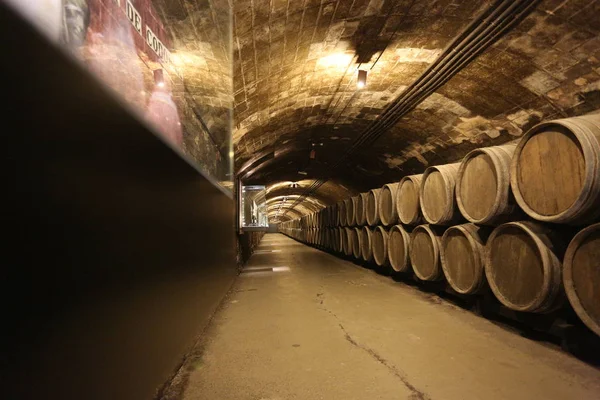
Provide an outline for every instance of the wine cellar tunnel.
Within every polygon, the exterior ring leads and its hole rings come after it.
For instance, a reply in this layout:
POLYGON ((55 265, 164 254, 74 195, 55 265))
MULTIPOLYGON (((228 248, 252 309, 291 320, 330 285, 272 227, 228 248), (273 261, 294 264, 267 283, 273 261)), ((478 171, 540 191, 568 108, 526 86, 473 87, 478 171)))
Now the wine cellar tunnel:
POLYGON ((0 292, 6 308, 2 373, 7 398, 167 400, 356 399, 459 400, 498 399, 599 399, 600 391, 600 0, 45 0, 0 0, 1 31, 17 38, 2 45, 12 61, 3 65, 6 87, 4 171, 9 174, 3 226, 10 239, 2 244, 7 272, 0 292))

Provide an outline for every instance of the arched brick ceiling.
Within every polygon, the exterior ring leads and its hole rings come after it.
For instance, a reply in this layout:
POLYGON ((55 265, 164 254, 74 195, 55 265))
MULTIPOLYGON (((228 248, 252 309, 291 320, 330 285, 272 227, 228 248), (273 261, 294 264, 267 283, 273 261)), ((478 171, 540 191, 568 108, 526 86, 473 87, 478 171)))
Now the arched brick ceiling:
POLYGON ((433 62, 443 48, 492 1, 423 0, 409 1, 368 0, 235 0, 234 5, 234 140, 237 170, 246 169, 240 176, 255 183, 271 184, 303 178, 332 178, 354 192, 380 186, 408 174, 422 172, 427 165, 456 161, 473 148, 503 143, 518 137, 539 120, 580 114, 600 108, 600 0, 545 0, 519 25, 404 117, 372 146, 362 148, 333 176, 330 166, 364 129, 433 62), (356 89, 356 71, 359 66, 369 71, 367 86, 361 90, 356 89), (315 143, 316 159, 308 159, 315 143))
POLYGON ((314 182, 313 178, 296 181, 283 181, 271 184, 266 187, 267 208, 271 217, 275 220, 284 220, 316 211, 327 205, 356 194, 341 183, 334 181, 328 181, 308 197, 294 209, 295 213, 289 212, 285 215, 284 211, 314 182))

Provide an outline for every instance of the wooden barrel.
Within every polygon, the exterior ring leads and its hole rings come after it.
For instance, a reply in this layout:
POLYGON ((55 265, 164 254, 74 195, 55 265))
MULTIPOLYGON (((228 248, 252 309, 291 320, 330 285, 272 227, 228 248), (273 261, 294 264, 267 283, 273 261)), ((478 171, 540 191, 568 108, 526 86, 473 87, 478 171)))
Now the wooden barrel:
POLYGON ((564 259, 563 280, 566 293, 570 303, 580 318, 588 328, 600 336, 600 224, 595 224, 584 229, 575 236, 569 245, 564 259))
POLYGON ((345 235, 346 239, 344 245, 344 254, 347 256, 352 256, 353 250, 355 232, 353 228, 347 227, 345 229, 345 235))
POLYGON ((405 176, 399 183, 398 189, 396 193, 396 204, 398 217, 401 223, 408 225, 418 225, 422 220, 419 197, 420 199, 420 189, 422 178, 422 174, 405 176))
POLYGON ((368 225, 373 226, 377 225, 380 221, 378 209, 379 197, 381 192, 380 188, 370 190, 367 198, 366 219, 368 225))
POLYGON ((521 213, 510 190, 510 163, 518 142, 512 142, 504 145, 475 149, 466 155, 460 165, 456 183, 456 199, 459 209, 464 217, 471 222, 481 224, 495 224, 505 222, 520 217, 521 213))
POLYGON ((394 225, 398 220, 397 208, 396 207, 397 191, 400 183, 391 183, 383 186, 380 193, 379 198, 378 210, 380 218, 381 223, 386 226, 394 225))
POLYGON ((388 266, 389 264, 387 248, 388 245, 389 233, 385 228, 381 226, 377 226, 373 231, 372 240, 372 246, 373 258, 376 264, 381 267, 388 266))
POLYGON ((421 184, 420 193, 420 204, 423 217, 429 224, 444 225, 449 225, 460 220, 461 216, 455 200, 454 192, 456 179, 460 165, 460 163, 449 164, 429 167, 424 172, 421 184))
POLYGON ((345 254, 347 254, 347 249, 349 248, 348 243, 348 235, 346 231, 349 228, 345 227, 343 229, 342 227, 341 235, 340 239, 341 249, 340 253, 345 254))
POLYGON ((355 211, 355 218, 357 226, 363 226, 367 224, 366 217, 366 213, 367 203, 369 192, 360 193, 358 197, 358 202, 355 211))
POLYGON ((372 244, 373 232, 369 227, 363 225, 362 229, 361 254, 362 259, 367 262, 372 262, 373 258, 372 244))
POLYGON ((356 228, 353 228, 354 232, 354 234, 352 238, 353 242, 352 243, 352 254, 355 259, 361 259, 361 243, 362 229, 358 227, 354 227, 356 228))
POLYGON ((542 313, 554 310, 562 303, 562 270, 561 259, 565 245, 554 233, 544 226, 533 222, 510 222, 496 227, 487 241, 485 269, 486 277, 493 292, 500 302, 509 308, 517 311, 542 313))
POLYGON ((447 281, 454 290, 461 294, 475 294, 483 291, 487 285, 484 266, 485 262, 485 244, 488 237, 491 232, 491 228, 480 227, 471 223, 453 226, 447 229, 442 237, 440 252, 442 268, 447 281))
POLYGON ((518 144, 511 163, 511 183, 513 192, 517 202, 526 213, 537 220, 554 223, 583 224, 597 219, 600 215, 600 113, 584 116, 551 121, 540 124, 531 129, 518 144))
POLYGON ((344 226, 352 226, 352 222, 354 218, 354 213, 353 202, 352 198, 348 198, 344 200, 344 226))
POLYGON ((329 219, 329 226, 332 227, 337 227, 337 204, 333 204, 332 206, 331 204, 329 219))
POLYGON ((334 250, 338 253, 342 253, 344 252, 344 248, 343 246, 345 234, 344 228, 340 227, 335 228, 335 232, 336 230, 335 237, 334 250))
POLYGON ((336 203, 337 212, 336 221, 336 226, 344 226, 345 220, 345 204, 343 200, 342 200, 336 203))
POLYGON ((358 206, 359 196, 355 196, 351 198, 350 197, 350 201, 348 204, 346 212, 347 220, 347 225, 350 226, 355 226, 356 224, 356 210, 358 206))
POLYGON ((399 272, 406 272, 410 271, 410 233, 401 225, 395 225, 390 230, 388 244, 388 257, 390 264, 394 271, 399 272))
POLYGON ((428 225, 419 225, 413 231, 411 235, 410 258, 413 269, 418 278, 424 281, 438 281, 444 278, 440 260, 440 254, 441 238, 444 230, 440 227, 428 225))
POLYGON ((330 251, 335 251, 335 247, 336 235, 335 228, 328 228, 328 243, 326 249, 330 251))

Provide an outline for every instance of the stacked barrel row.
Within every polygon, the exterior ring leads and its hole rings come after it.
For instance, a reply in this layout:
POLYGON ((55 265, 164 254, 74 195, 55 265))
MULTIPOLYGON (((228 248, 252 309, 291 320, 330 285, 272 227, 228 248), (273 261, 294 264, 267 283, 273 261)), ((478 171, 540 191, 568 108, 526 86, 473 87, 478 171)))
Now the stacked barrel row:
POLYGON ((377 265, 382 269, 413 274, 421 281, 446 281, 453 290, 464 295, 476 295, 490 289, 499 301, 511 310, 533 313, 548 313, 564 307, 566 297, 580 318, 591 330, 600 336, 600 224, 593 224, 600 215, 600 113, 546 122, 533 127, 519 142, 473 150, 459 163, 431 166, 422 174, 407 176, 401 180, 339 202, 303 219, 282 223, 281 231, 299 240, 377 265))

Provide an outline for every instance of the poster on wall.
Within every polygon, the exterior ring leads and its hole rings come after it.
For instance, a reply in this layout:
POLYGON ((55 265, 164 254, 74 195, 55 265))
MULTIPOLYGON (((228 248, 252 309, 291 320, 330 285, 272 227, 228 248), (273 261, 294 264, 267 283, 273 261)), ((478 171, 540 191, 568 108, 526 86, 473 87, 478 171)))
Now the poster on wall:
POLYGON ((182 129, 178 111, 172 95, 173 69, 170 63, 169 41, 166 35, 163 23, 156 17, 157 13, 150 0, 7 0, 19 11, 53 41, 66 47, 88 66, 102 81, 113 89, 139 114, 152 124, 158 133, 173 146, 180 148, 182 144, 182 129))
POLYGON ((229 14, 226 0, 217 0, 187 4, 165 0, 0 0, 7 2, 49 39, 69 52, 106 85, 138 115, 152 126, 154 131, 168 143, 188 156, 225 188, 230 188, 232 175, 231 126, 230 121, 233 95, 231 77, 229 14), (177 39, 178 49, 173 48, 177 39))

